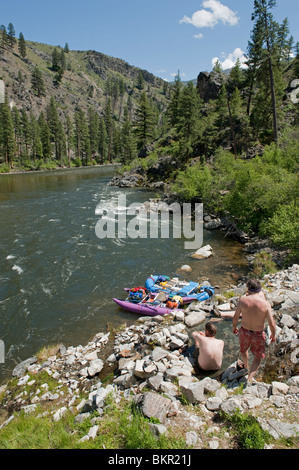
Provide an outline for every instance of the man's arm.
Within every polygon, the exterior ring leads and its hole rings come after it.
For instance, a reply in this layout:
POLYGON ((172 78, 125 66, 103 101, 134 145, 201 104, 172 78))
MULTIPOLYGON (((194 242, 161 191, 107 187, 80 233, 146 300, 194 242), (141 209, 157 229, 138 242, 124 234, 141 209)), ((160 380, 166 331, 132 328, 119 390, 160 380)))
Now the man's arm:
POLYGON ((238 333, 238 329, 237 327, 238 321, 240 317, 241 313, 241 299, 239 302, 233 318, 232 327, 233 333, 236 334, 238 333))
POLYGON ((272 312, 271 306, 269 306, 267 313, 267 317, 271 333, 271 342, 275 342, 276 340, 276 325, 273 317, 272 312))

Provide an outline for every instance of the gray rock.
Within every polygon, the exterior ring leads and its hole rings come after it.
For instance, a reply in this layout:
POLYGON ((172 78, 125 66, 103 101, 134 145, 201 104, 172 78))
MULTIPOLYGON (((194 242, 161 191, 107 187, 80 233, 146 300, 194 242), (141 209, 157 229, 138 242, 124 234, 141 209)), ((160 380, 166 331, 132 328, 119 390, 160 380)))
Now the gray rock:
POLYGON ((201 310, 199 311, 193 312, 186 316, 185 315, 185 320, 184 320, 186 325, 191 328, 196 326, 204 322, 206 317, 205 312, 201 310))
POLYGON ((186 433, 186 438, 185 436, 186 444, 189 446, 195 446, 197 444, 198 440, 198 434, 194 431, 189 431, 187 432, 186 433))
POLYGON ((180 385, 180 388, 182 393, 189 403, 202 403, 205 401, 204 390, 204 385, 200 382, 196 382, 194 383, 185 383, 180 385))
POLYGON ((104 364, 102 360, 100 359, 95 359, 97 360, 92 360, 88 368, 88 374, 91 378, 92 377, 100 372, 103 368, 104 364))
POLYGON ((177 409, 171 400, 159 394, 152 392, 148 392, 138 396, 133 398, 133 399, 144 415, 149 418, 153 417, 159 419, 160 423, 164 423, 167 417, 175 416, 177 413, 177 409))
POLYGON ((12 376, 15 377, 19 378, 23 376, 26 372, 29 366, 36 363, 37 361, 37 357, 35 356, 33 356, 24 361, 19 364, 13 369, 12 376))
POLYGON ((234 397, 231 397, 224 401, 220 406, 222 410, 223 411, 228 414, 232 414, 238 409, 242 410, 241 403, 241 402, 238 398, 234 397))
POLYGON ((215 411, 219 409, 221 404, 222 404, 223 400, 221 398, 217 397, 212 397, 208 398, 205 405, 208 410, 211 411, 215 411))
POLYGON ((262 428, 266 431, 267 431, 276 439, 283 437, 288 438, 294 437, 298 436, 299 430, 299 424, 292 423, 287 423, 279 422, 273 419, 266 420, 260 419, 258 419, 259 422, 262 428))

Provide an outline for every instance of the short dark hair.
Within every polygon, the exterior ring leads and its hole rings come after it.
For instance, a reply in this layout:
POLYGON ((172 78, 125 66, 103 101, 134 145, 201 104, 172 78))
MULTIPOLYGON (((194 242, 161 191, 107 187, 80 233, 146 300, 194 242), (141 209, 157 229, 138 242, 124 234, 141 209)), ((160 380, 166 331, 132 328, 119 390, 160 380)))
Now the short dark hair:
POLYGON ((247 287, 249 292, 259 292, 261 289, 262 288, 261 283, 259 280, 255 279, 249 279, 247 283, 247 287))
POLYGON ((211 336, 215 336, 217 332, 217 328, 214 323, 210 321, 211 322, 206 323, 205 328, 205 329, 211 336))

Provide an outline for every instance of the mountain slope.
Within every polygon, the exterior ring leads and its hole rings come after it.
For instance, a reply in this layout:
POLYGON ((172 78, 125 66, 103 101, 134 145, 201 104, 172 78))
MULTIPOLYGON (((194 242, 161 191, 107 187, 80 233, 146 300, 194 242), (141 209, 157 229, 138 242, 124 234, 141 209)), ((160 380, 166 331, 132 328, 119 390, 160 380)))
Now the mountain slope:
POLYGON ((101 115, 105 106, 107 97, 107 81, 113 84, 123 82, 123 94, 114 90, 113 95, 114 99, 113 110, 118 119, 122 119, 124 107, 130 97, 133 108, 140 95, 140 90, 137 85, 141 73, 144 84, 144 88, 153 98, 162 110, 166 106, 167 99, 163 91, 165 82, 146 71, 130 65, 123 60, 111 57, 95 51, 70 51, 65 53, 66 63, 66 68, 60 83, 55 82, 55 72, 52 67, 52 54, 55 48, 60 52, 60 47, 26 41, 26 56, 23 60, 19 54, 17 45, 11 50, 2 50, 0 54, 0 77, 5 81, 7 101, 12 106, 32 112, 36 115, 45 110, 51 96, 54 96, 62 116, 66 111, 71 119, 77 106, 80 106, 85 113, 88 107, 93 107, 101 115), (32 72, 36 66, 41 71, 46 88, 46 95, 41 97, 36 96, 33 91, 31 82, 32 72))

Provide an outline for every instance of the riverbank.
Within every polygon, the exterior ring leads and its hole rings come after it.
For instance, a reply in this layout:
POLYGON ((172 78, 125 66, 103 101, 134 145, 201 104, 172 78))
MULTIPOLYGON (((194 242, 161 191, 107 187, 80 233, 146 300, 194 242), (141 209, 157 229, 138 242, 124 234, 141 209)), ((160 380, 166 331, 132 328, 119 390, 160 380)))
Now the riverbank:
POLYGON ((33 169, 13 169, 6 171, 0 171, 0 175, 7 175, 30 174, 35 174, 55 171, 64 170, 69 170, 84 169, 100 167, 112 167, 120 165, 121 164, 115 163, 105 163, 103 164, 96 164, 84 166, 78 166, 74 165, 70 166, 63 166, 59 165, 51 166, 44 168, 40 168, 32 170, 33 169))
MULTIPOLYGON (((254 427, 251 433, 257 440, 249 444, 254 448, 297 448, 298 443, 299 375, 298 363, 299 345, 299 265, 294 266, 263 278, 264 291, 273 308, 277 329, 277 344, 270 344, 268 331, 268 343, 267 356, 257 377, 257 383, 247 384, 246 371, 236 368, 236 362, 212 377, 200 375, 193 356, 187 351, 191 341, 190 329, 195 327, 201 329, 206 319, 223 320, 214 314, 220 310, 233 312, 238 298, 245 292, 245 283, 235 286, 221 296, 199 304, 193 304, 184 312, 174 312, 172 316, 138 318, 134 324, 117 331, 99 332, 87 345, 67 348, 61 345, 47 354, 30 358, 14 369, 12 380, 1 387, 0 441, 3 447, 17 447, 18 435, 10 442, 9 437, 21 420, 24 424, 34 416, 36 429, 42 428, 43 421, 50 422, 53 430, 62 423, 68 428, 67 435, 72 438, 72 447, 105 448, 115 449, 126 447, 126 429, 118 430, 118 437, 112 442, 105 426, 112 409, 125 410, 130 403, 130 411, 127 421, 133 425, 136 408, 145 420, 138 432, 149 432, 154 438, 151 448, 169 448, 175 435, 177 448, 204 449, 233 449, 246 446, 232 423, 239 414, 244 418, 252 416, 254 427)), ((52 449, 56 444, 49 443, 52 449)))

